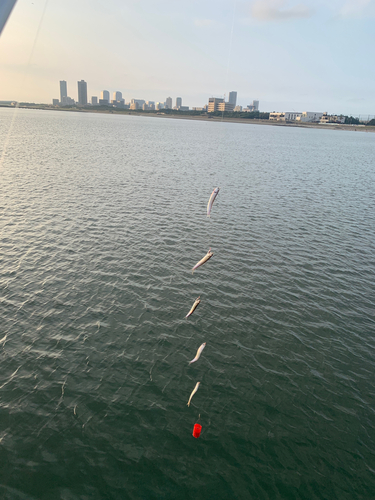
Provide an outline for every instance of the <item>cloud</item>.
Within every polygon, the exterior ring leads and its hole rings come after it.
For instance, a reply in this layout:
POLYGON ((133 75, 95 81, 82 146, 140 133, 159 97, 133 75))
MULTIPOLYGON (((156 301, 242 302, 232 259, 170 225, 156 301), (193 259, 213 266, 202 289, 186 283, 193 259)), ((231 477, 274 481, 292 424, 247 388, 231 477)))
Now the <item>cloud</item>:
POLYGON ((194 25, 198 27, 207 27, 213 25, 215 21, 211 19, 195 19, 194 21, 194 25))
POLYGON ((343 5, 339 11, 339 17, 344 18, 351 18, 356 17, 354 18, 367 17, 371 17, 375 15, 375 0, 346 0, 343 5))
POLYGON ((288 2, 285 0, 256 0, 251 7, 251 11, 252 17, 264 21, 284 21, 294 19, 311 17, 313 12, 309 7, 301 3, 289 7, 287 6, 288 2))

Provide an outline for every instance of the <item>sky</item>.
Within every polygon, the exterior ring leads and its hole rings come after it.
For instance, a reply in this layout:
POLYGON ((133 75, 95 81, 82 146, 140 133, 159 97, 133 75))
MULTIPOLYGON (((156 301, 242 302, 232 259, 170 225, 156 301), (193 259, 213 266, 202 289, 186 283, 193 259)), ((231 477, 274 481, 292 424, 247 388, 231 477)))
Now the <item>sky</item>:
POLYGON ((164 102, 167 97, 182 97, 184 106, 203 106, 211 96, 223 97, 233 90, 238 92, 237 104, 246 106, 255 99, 260 101, 260 111, 324 111, 354 115, 375 115, 375 0, 89 0, 18 0, 0 38, 0 100, 51 103, 53 98, 59 98, 59 80, 67 80, 68 95, 77 100, 77 81, 83 79, 88 84, 88 97, 99 96, 101 90, 120 91, 127 102, 134 98, 164 102))

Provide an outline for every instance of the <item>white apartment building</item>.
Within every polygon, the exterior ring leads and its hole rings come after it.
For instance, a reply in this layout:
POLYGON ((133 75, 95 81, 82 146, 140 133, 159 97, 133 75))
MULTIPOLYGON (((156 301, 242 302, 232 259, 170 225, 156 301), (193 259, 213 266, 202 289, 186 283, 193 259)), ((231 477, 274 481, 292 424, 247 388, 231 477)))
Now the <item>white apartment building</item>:
POLYGON ((319 122, 323 115, 323 112, 309 112, 305 111, 304 113, 303 111, 300 117, 296 119, 296 121, 307 122, 315 122, 315 123, 319 122))
POLYGON ((323 113, 317 112, 308 112, 306 111, 301 113, 299 112, 273 112, 269 114, 269 120, 278 121, 291 121, 304 122, 319 123, 322 117, 323 117, 323 113))
POLYGON ((286 112, 284 113, 286 122, 287 121, 293 121, 300 120, 300 118, 302 115, 302 113, 300 112, 296 112, 292 111, 294 112, 286 112))

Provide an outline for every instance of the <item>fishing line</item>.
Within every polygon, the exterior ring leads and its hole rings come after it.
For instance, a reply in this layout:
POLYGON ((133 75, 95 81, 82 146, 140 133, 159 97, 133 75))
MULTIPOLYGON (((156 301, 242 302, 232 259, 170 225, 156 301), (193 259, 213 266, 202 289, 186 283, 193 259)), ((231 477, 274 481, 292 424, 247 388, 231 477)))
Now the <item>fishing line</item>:
MULTIPOLYGON (((229 76, 231 58, 233 42, 234 34, 234 30, 236 11, 236 6, 237 0, 233 0, 233 9, 231 26, 230 33, 229 44, 228 57, 225 78, 225 84, 224 103, 226 95, 229 76)), ((220 156, 217 159, 217 165, 221 164, 224 168, 224 148, 225 140, 227 135, 226 130, 222 130, 221 137, 220 146, 217 150, 217 154, 220 156)), ((222 175, 217 168, 214 175, 215 179, 215 184, 212 188, 220 187, 221 188, 224 184, 219 179, 222 175)), ((207 243, 208 247, 213 247, 213 243, 212 238, 211 231, 209 231, 209 235, 207 243)), ((224 110, 223 108, 221 119, 221 127, 225 127, 223 119, 224 117, 224 110)))
MULTIPOLYGON (((236 0, 234 0, 234 5, 233 9, 232 22, 230 38, 229 47, 229 48, 226 77, 225 83, 225 87, 223 88, 227 89, 229 73, 230 62, 231 58, 232 47, 233 37, 234 27, 236 8, 236 0)), ((223 109, 222 114, 222 120, 223 122, 224 111, 223 109)), ((224 92, 224 103, 226 94, 224 92)))
MULTIPOLYGON (((28 76, 31 62, 34 52, 39 35, 41 27, 45 14, 47 6, 49 0, 45 0, 45 2, 41 17, 34 40, 28 61, 23 77, 23 79, 20 88, 21 92, 23 88, 24 88, 27 76, 28 76)), ((7 134, 4 144, 2 153, 0 159, 0 169, 2 167, 6 153, 9 143, 15 120, 19 107, 19 101, 17 101, 9 128, 7 134)))

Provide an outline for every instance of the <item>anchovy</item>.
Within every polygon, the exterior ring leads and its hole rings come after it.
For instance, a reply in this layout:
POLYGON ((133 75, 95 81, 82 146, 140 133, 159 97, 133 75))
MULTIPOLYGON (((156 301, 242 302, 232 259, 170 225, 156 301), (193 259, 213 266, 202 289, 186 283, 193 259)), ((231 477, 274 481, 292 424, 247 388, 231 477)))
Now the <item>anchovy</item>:
POLYGON ((201 266, 210 259, 213 255, 213 253, 210 248, 206 255, 192 268, 192 273, 194 273, 194 270, 201 266))
POLYGON ((187 405, 189 408, 191 400, 194 395, 197 391, 199 387, 200 383, 201 382, 197 382, 197 383, 194 389, 191 394, 188 402, 187 405))
POLYGON ((206 345, 206 343, 204 343, 198 348, 195 358, 191 361, 188 363, 191 364, 197 361, 199 358, 202 352, 206 345))
POLYGON ((218 195, 220 188, 218 187, 216 188, 215 188, 211 194, 207 207, 207 217, 210 217, 210 212, 211 214, 212 207, 217 195, 218 195))
POLYGON ((187 318, 191 315, 192 315, 196 308, 197 308, 201 301, 198 299, 200 299, 200 295, 195 301, 189 312, 185 317, 186 318, 187 318))

